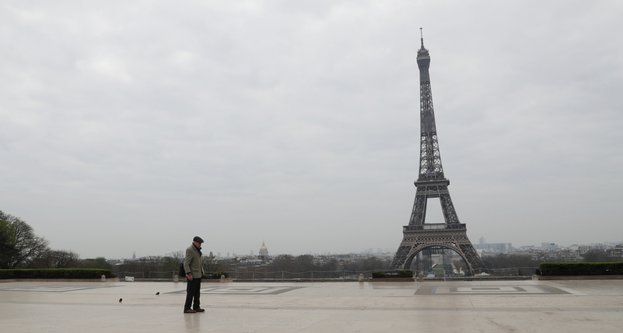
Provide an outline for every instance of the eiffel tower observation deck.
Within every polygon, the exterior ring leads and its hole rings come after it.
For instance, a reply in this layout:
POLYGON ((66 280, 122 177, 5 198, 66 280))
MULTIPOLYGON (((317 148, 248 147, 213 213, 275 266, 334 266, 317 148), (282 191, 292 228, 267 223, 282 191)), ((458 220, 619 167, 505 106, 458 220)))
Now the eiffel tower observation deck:
POLYGON ((415 183, 416 189, 416 195, 409 224, 403 227, 403 239, 392 261, 392 269, 414 269, 420 273, 430 273, 433 266, 446 267, 444 274, 459 274, 472 275, 484 268, 481 260, 467 236, 465 224, 460 222, 451 199, 448 187, 450 183, 444 174, 438 140, 434 111, 429 68, 431 59, 429 52, 424 46, 423 37, 421 37, 421 47, 418 51, 417 59, 420 75, 420 153, 419 176, 415 183), (426 223, 427 204, 429 199, 440 199, 444 223, 426 223), (456 260, 451 259, 455 256, 459 256, 463 263, 464 267, 454 267, 456 260))

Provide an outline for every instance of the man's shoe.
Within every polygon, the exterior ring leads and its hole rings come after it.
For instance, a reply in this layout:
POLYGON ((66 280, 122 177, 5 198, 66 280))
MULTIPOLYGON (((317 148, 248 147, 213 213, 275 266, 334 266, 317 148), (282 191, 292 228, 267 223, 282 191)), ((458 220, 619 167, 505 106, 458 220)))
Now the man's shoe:
POLYGON ((205 309, 201 308, 198 308, 193 310, 196 312, 205 312, 205 309))
POLYGON ((184 309, 184 313, 195 313, 198 311, 191 309, 184 309))

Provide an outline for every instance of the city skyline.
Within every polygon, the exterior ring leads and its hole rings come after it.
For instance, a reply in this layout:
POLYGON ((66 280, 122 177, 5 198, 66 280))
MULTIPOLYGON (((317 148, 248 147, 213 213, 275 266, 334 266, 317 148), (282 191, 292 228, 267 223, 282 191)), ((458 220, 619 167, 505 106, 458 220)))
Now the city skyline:
MULTIPOLYGON (((482 239, 474 243, 474 245, 480 253, 483 249, 496 248, 503 246, 509 251, 496 252, 486 251, 489 255, 498 253, 524 253, 525 250, 563 250, 579 248, 594 249, 613 248, 623 246, 623 241, 613 242, 589 243, 560 244, 551 242, 544 242, 540 244, 525 244, 516 246, 511 243, 481 242, 482 239)), ((297 256, 301 255, 324 256, 334 256, 355 255, 359 256, 366 255, 383 255, 384 257, 393 258, 395 251, 394 249, 370 248, 349 252, 340 252, 320 251, 304 253, 272 253, 267 246, 268 253, 268 257, 274 257, 284 255, 288 255, 297 256)), ((249 251, 245 253, 239 251, 217 252, 207 249, 206 255, 212 255, 218 258, 232 258, 261 257, 260 250, 262 249, 261 245, 258 249, 249 251)), ((134 251, 131 256, 127 256, 105 259, 116 260, 138 259, 144 257, 163 257, 177 255, 173 252, 158 254, 137 255, 134 251)), ((180 249, 177 253, 182 254, 180 249)))
MULTIPOLYGON (((622 105, 618 92, 623 90, 623 43, 616 42, 623 5, 607 1, 554 1, 546 3, 531 1, 518 3, 395 1, 391 2, 315 1, 311 2, 249 1, 170 4, 164 1, 128 3, 117 1, 95 4, 69 1, 37 4, 9 1, 0 5, 0 33, 5 47, 0 62, 0 209, 25 221, 55 249, 77 252, 82 258, 160 255, 186 248, 195 234, 205 238, 207 251, 250 253, 264 240, 271 253, 347 253, 375 247, 395 251, 412 209, 419 158, 419 75, 416 61, 421 26, 431 58, 432 92, 444 170, 451 183, 453 203, 470 239, 518 244, 620 242, 623 231, 621 198, 623 160, 622 105)), ((440 207, 429 207, 427 222, 442 221, 440 207)))

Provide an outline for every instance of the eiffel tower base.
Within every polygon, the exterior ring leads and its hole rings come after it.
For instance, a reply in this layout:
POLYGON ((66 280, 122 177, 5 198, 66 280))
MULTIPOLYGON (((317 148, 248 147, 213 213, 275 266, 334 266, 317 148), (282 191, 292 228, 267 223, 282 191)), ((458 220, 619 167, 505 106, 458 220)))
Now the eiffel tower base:
POLYGON ((481 260, 467 236, 466 229, 464 224, 458 224, 447 226, 443 223, 438 226, 446 226, 446 229, 433 229, 435 225, 431 225, 417 226, 404 226, 403 239, 392 262, 392 269, 409 269, 415 257, 424 249, 437 247, 449 249, 458 254, 465 261, 467 268, 467 275, 473 275, 483 271, 484 266, 481 260))

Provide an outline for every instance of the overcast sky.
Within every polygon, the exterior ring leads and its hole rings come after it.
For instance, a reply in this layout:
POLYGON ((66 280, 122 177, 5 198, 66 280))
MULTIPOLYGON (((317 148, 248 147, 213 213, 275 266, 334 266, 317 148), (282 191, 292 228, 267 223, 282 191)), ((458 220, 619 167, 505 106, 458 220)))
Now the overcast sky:
MULTIPOLYGON (((341 253, 371 249, 395 251, 402 239, 402 226, 408 224, 414 198, 419 158, 419 74, 415 60, 422 26, 425 44, 431 55, 431 81, 442 159, 453 203, 473 242, 509 242, 516 246, 546 242, 562 244, 623 241, 623 130, 623 2, 611 1, 261 1, 2 1, 0 14, 0 210, 23 219, 55 249, 72 250, 84 258, 103 256, 113 258, 166 254, 186 248, 195 234, 206 238, 205 249, 224 255, 256 253, 264 240, 271 254, 341 253)), ((439 200, 430 201, 427 222, 442 222, 439 200)))

